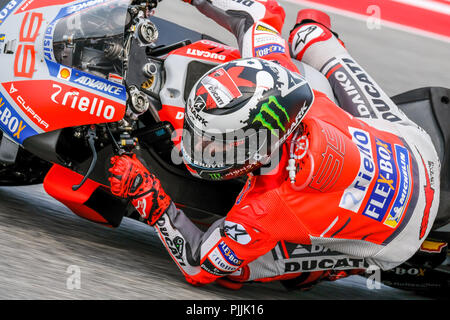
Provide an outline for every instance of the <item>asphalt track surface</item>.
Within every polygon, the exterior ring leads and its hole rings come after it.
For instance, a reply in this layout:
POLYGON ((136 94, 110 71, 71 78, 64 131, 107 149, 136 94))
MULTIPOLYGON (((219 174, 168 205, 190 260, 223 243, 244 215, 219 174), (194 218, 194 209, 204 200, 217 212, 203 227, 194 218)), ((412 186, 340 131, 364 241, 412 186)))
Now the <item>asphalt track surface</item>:
MULTIPOLYGON (((279 283, 247 285, 239 291, 230 291, 214 284, 199 288, 195 288, 186 283, 181 274, 164 249, 152 228, 133 220, 125 219, 119 229, 109 229, 89 222, 74 215, 64 206, 47 195, 41 185, 16 188, 0 187, 0 299, 67 299, 102 300, 106 299, 197 300, 230 300, 255 299, 259 300, 364 299, 396 300, 401 299, 426 299, 416 294, 383 286, 379 289, 369 289, 363 277, 355 276, 335 282, 324 282, 307 292, 287 292, 279 283), (80 289, 70 287, 73 267, 80 271, 80 289)), ((423 86, 450 86, 450 44, 384 27, 378 30, 369 30, 364 22, 332 14, 333 26, 341 35, 351 53, 382 86, 391 95, 423 86)), ((160 4, 158 15, 198 31, 206 32, 224 42, 236 45, 231 35, 181 1, 167 0, 160 4)), ((295 19, 296 12, 303 7, 297 3, 281 1, 287 12, 285 31, 286 35, 295 19)))

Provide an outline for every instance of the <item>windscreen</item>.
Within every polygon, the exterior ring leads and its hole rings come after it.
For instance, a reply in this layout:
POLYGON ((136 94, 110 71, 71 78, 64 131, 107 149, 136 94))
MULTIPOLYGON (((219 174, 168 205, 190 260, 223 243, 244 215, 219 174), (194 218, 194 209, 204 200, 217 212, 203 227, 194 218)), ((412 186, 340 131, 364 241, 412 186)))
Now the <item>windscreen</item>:
POLYGON ((53 50, 56 61, 64 65, 88 72, 95 75, 105 77, 111 73, 123 75, 124 39, 124 33, 125 27, 129 22, 128 7, 130 0, 95 0, 93 1, 87 1, 64 8, 58 15, 59 19, 56 25, 53 36, 53 50))

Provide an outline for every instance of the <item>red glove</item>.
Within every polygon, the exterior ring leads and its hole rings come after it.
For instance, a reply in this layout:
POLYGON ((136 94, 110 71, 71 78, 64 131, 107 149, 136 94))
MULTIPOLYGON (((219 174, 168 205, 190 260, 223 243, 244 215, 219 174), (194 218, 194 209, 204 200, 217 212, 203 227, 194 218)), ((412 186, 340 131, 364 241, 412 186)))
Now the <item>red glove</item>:
POLYGON ((157 222, 161 215, 165 213, 171 203, 171 199, 166 194, 162 188, 159 180, 145 168, 135 155, 131 156, 124 155, 122 156, 116 156, 111 158, 111 164, 114 166, 108 170, 112 175, 109 179, 111 186, 111 192, 118 197, 127 198, 131 198, 133 204, 141 216, 146 220, 148 224, 153 225, 157 222))

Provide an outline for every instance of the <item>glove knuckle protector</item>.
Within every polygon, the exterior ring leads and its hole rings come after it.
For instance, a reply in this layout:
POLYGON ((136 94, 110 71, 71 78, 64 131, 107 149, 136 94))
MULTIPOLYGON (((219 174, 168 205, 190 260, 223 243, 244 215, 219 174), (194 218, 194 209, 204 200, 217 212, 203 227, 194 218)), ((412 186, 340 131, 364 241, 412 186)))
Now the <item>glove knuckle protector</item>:
POLYGON ((133 204, 141 216, 151 225, 155 224, 158 219, 166 212, 171 203, 171 199, 166 194, 162 188, 159 180, 147 170, 135 155, 131 157, 125 155, 120 157, 113 157, 111 160, 113 167, 109 170, 112 175, 109 179, 111 186, 111 191, 114 195, 125 198, 130 198, 133 204))

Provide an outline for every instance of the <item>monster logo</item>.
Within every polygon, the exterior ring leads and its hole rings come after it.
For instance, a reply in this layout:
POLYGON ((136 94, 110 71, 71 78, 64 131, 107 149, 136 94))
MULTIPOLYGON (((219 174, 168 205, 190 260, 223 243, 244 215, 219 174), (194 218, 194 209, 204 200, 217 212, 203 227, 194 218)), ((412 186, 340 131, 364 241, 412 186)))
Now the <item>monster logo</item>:
POLYGON ((210 173, 209 175, 212 180, 221 180, 222 178, 221 174, 219 173, 210 173))
POLYGON ((278 99, 274 96, 270 96, 268 102, 264 103, 261 107, 259 112, 254 119, 252 123, 259 122, 265 127, 271 131, 271 133, 277 137, 279 137, 277 128, 274 128, 275 122, 278 128, 284 132, 286 132, 286 128, 284 126, 281 121, 280 113, 282 113, 285 118, 290 121, 289 115, 288 114, 283 106, 279 104, 278 99), (269 117, 274 120, 273 124, 269 122, 270 120, 266 118, 269 117))

